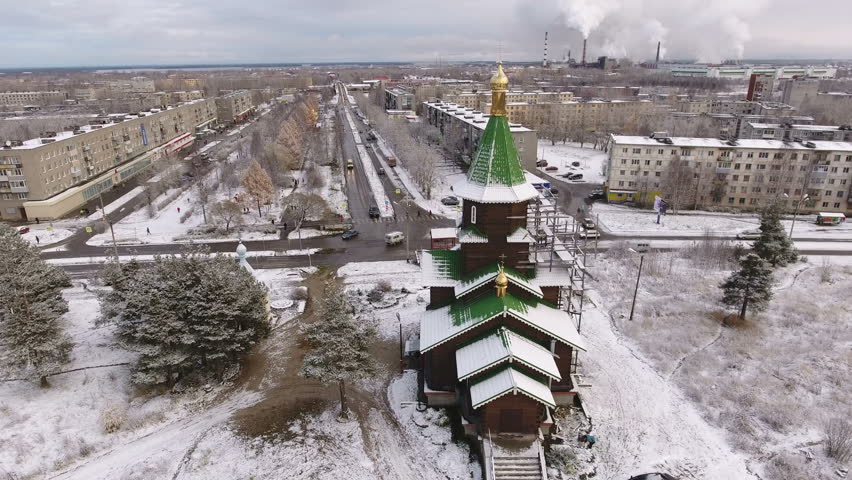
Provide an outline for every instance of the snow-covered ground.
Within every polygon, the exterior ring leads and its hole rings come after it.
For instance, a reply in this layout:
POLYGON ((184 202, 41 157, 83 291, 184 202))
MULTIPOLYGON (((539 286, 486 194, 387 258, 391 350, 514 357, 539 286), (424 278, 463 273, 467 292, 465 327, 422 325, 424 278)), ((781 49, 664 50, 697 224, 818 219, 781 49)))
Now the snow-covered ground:
POLYGON ((59 242, 66 239, 75 233, 73 228, 66 228, 57 226, 53 226, 49 223, 43 223, 39 224, 29 224, 29 232, 21 235, 23 239, 34 245, 48 245, 59 242), (38 236, 38 242, 36 239, 38 236))
POLYGON ((123 207, 127 203, 132 200, 137 196, 144 192, 144 187, 140 186, 131 190, 127 193, 109 203, 110 204, 105 205, 103 211, 98 207, 97 211, 86 217, 90 220, 99 220, 103 218, 104 210, 108 216, 109 215, 123 207))
POLYGON ((575 143, 558 143, 553 146, 549 140, 540 139, 538 146, 538 159, 547 161, 549 166, 555 166, 559 170, 548 172, 543 169, 535 173, 556 176, 568 173, 582 173, 584 182, 596 184, 603 184, 606 179, 605 170, 607 163, 608 153, 588 147, 581 148, 575 143), (573 166, 572 162, 579 162, 579 166, 573 166))
POLYGON ((707 265, 696 251, 646 255, 634 321, 628 321, 632 290, 625 287, 625 278, 634 277, 638 267, 636 257, 606 254, 594 266, 591 299, 595 306, 584 313, 583 332, 590 340, 590 352, 581 356, 582 368, 593 387, 583 394, 599 435, 600 457, 624 475, 643 470, 669 471, 679 478, 758 478, 769 479, 828 478, 836 467, 823 453, 823 423, 831 417, 849 417, 850 394, 847 386, 852 380, 852 369, 845 357, 852 340, 852 323, 838 319, 852 319, 852 310, 846 302, 825 300, 839 298, 852 286, 852 266, 823 263, 821 256, 776 271, 775 297, 765 313, 750 312, 746 322, 737 321, 720 303, 721 292, 718 286, 730 271, 707 265))
POLYGON ((300 229, 291 231, 288 235, 288 239, 292 240, 314 238, 318 237, 335 235, 335 232, 324 231, 312 228, 302 228, 300 229))

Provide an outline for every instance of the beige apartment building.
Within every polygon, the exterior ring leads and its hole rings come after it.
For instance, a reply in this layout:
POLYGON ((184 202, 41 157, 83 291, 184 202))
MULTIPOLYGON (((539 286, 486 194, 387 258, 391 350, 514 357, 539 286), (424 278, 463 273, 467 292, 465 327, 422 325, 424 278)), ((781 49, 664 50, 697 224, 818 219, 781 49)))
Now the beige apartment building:
POLYGON ((102 192, 128 180, 158 160, 192 144, 195 130, 216 121, 217 108, 214 100, 198 100, 161 110, 157 109, 126 115, 94 116, 88 125, 75 126, 73 130, 58 132, 45 132, 38 138, 22 141, 0 139, 0 216, 3 220, 42 219, 54 219, 75 211, 102 192))
POLYGON ((677 137, 649 137, 612 135, 607 172, 607 198, 612 202, 634 202, 644 205, 652 203, 656 195, 672 200, 675 191, 679 191, 681 208, 723 207, 750 210, 755 210, 777 201, 791 211, 795 209, 796 203, 808 195, 801 204, 799 212, 850 212, 849 196, 852 191, 852 143, 831 141, 784 142, 779 140, 745 139, 727 141, 711 138, 677 137), (676 175, 676 158, 681 162, 681 175, 676 175))
POLYGON ((0 92, 0 106, 48 105, 63 104, 68 97, 67 93, 63 91, 30 91, 26 92, 0 92))
MULTIPOLYGON (((510 122, 528 125, 540 125, 554 121, 557 127, 565 131, 581 129, 591 132, 604 130, 611 131, 615 128, 636 128, 643 116, 652 113, 657 107, 652 102, 645 100, 635 101, 613 100, 584 100, 553 103, 507 103, 507 112, 510 122)), ((491 104, 485 104, 484 113, 490 113, 491 104)))
POLYGON ((219 124, 228 125, 240 122, 252 114, 254 110, 251 91, 247 90, 238 90, 219 97, 215 99, 218 115, 219 124))
MULTIPOLYGON (((506 98, 507 104, 526 104, 557 103, 568 102, 574 100, 574 94, 571 92, 545 92, 539 91, 533 92, 511 91, 506 93, 506 98)), ((442 101, 449 103, 453 103, 477 110, 484 111, 490 106, 491 98, 491 91, 484 91, 482 92, 468 92, 443 94, 442 101)))
MULTIPOLYGON (((475 153, 482 135, 486 127, 489 116, 471 108, 456 104, 443 102, 423 102, 422 115, 430 125, 437 127, 446 138, 459 152, 465 162, 469 164, 475 153)), ((534 171, 536 162, 537 148, 537 135, 535 131, 515 123, 510 123, 509 127, 523 168, 529 171, 534 171)))

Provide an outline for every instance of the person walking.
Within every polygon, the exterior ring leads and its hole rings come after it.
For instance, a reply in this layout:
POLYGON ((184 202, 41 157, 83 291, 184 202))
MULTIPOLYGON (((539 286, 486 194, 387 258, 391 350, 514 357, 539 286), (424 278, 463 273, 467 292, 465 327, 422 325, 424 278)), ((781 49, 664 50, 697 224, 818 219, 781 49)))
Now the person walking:
POLYGON ((150 229, 149 227, 146 227, 146 231, 147 235, 150 235, 151 234, 150 229))
POLYGON ((38 236, 35 236, 35 239, 37 243, 37 245, 40 244, 40 240, 38 236))

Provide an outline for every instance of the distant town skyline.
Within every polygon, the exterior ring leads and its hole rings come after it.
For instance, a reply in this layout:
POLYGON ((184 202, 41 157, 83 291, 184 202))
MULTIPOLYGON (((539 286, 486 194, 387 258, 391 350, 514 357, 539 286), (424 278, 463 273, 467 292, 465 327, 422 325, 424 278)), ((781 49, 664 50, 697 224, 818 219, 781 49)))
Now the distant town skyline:
POLYGON ((638 61, 653 59, 657 41, 663 41, 663 57, 715 62, 734 58, 795 59, 852 59, 852 43, 845 23, 852 15, 852 2, 841 0, 820 0, 806 6, 792 0, 713 0, 584 0, 495 0, 487 2, 436 0, 424 2, 377 0, 355 4, 342 0, 311 2, 261 0, 239 3, 193 0, 174 3, 163 0, 131 3, 95 0, 84 3, 62 0, 23 4, 2 0, 6 5, 5 26, 0 38, 5 46, 0 68, 29 68, 125 65, 182 65, 272 63, 385 62, 484 61, 499 57, 511 61, 536 61, 542 58, 544 30, 549 32, 549 59, 558 61, 571 49, 573 58, 579 58, 584 33, 588 32, 588 60, 601 55, 628 57, 638 61))

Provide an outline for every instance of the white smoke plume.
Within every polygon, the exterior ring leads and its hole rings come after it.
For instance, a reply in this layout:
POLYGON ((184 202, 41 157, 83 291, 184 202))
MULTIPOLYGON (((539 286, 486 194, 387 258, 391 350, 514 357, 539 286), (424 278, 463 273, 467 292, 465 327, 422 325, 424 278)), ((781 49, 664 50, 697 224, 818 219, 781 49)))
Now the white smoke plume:
POLYGON ((769 7, 770 0, 536 0, 532 18, 558 18, 557 22, 564 30, 554 32, 552 25, 548 25, 555 41, 567 37, 566 43, 576 44, 583 41, 572 37, 572 32, 579 32, 580 36, 589 39, 589 59, 599 54, 645 60, 654 58, 658 41, 662 41, 661 58, 694 59, 701 62, 717 62, 732 58, 743 58, 750 37, 749 21, 759 21, 759 15, 769 7))

